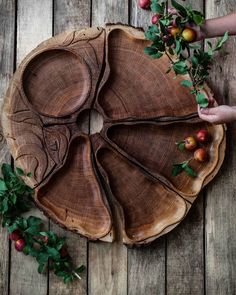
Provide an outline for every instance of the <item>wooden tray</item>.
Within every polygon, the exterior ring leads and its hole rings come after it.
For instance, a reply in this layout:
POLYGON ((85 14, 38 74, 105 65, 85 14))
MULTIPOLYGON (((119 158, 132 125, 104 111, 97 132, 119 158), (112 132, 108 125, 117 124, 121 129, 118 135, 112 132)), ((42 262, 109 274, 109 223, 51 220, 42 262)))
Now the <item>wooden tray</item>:
MULTIPOLYGON (((225 131, 222 125, 214 126, 201 121, 197 116, 195 98, 189 94, 189 90, 179 85, 182 78, 173 79, 173 74, 165 74, 168 64, 168 59, 153 60, 144 54, 143 50, 148 44, 142 31, 131 27, 119 25, 111 25, 104 28, 92 28, 59 35, 42 43, 25 58, 14 75, 5 99, 2 121, 5 136, 16 165, 33 174, 32 178, 27 180, 28 184, 35 187, 35 201, 44 212, 60 225, 77 232, 93 240, 111 241, 115 238, 121 237, 124 243, 131 245, 148 243, 173 229, 186 215, 201 189, 216 175, 223 161, 225 149, 225 131), (208 129, 213 139, 209 147, 210 161, 204 164, 193 163, 193 167, 198 173, 198 177, 194 179, 184 174, 175 177, 171 176, 172 164, 190 158, 189 152, 178 152, 174 143, 202 128, 208 129), (85 110, 95 109, 103 116, 104 122, 101 132, 91 135, 85 134, 80 127, 80 120, 85 110)), ((204 91, 208 94, 210 90, 206 87, 204 91)))

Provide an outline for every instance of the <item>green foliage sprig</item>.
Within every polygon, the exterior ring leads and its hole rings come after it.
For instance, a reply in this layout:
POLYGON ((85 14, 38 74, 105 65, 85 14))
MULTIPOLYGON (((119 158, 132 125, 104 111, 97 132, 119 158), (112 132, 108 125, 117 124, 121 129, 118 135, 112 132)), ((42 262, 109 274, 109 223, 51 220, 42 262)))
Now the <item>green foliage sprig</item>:
POLYGON ((58 237, 53 231, 43 231, 43 219, 34 216, 30 216, 27 218, 20 216, 24 213, 30 210, 34 205, 32 197, 34 190, 25 184, 21 176, 31 177, 31 173, 25 174, 23 170, 17 167, 14 172, 9 164, 2 164, 2 172, 3 178, 0 178, 0 213, 2 216, 2 226, 7 228, 10 240, 15 241, 16 250, 21 251, 26 255, 30 255, 35 258, 38 263, 38 272, 43 273, 47 268, 54 271, 55 275, 63 279, 64 283, 68 283, 76 279, 80 279, 79 274, 86 268, 82 265, 77 268, 73 266, 72 260, 67 250, 66 241, 65 237, 58 237))
POLYGON ((169 58, 170 66, 165 73, 169 73, 172 69, 176 76, 189 74, 191 80, 183 80, 181 83, 182 86, 190 88, 190 93, 196 95, 196 101, 203 109, 209 105, 208 99, 202 91, 203 86, 208 76, 215 53, 220 50, 229 37, 227 31, 224 36, 220 38, 214 47, 212 45, 209 41, 207 42, 208 46, 207 50, 203 50, 200 45, 194 45, 183 36, 182 33, 186 28, 194 26, 196 28, 204 24, 205 19, 201 12, 192 9, 191 6, 185 6, 180 4, 174 0, 171 0, 172 8, 168 9, 168 0, 152 0, 151 9, 156 14, 157 23, 149 27, 145 34, 146 39, 152 41, 152 44, 144 49, 144 52, 152 58, 158 59, 165 55, 169 58), (178 28, 178 33, 171 34, 171 28, 178 28))
POLYGON ((183 162, 178 164, 174 164, 172 170, 172 176, 176 176, 183 172, 183 171, 187 173, 187 175, 188 175, 193 178, 197 177, 197 173, 189 166, 190 159, 189 161, 185 161, 183 162))

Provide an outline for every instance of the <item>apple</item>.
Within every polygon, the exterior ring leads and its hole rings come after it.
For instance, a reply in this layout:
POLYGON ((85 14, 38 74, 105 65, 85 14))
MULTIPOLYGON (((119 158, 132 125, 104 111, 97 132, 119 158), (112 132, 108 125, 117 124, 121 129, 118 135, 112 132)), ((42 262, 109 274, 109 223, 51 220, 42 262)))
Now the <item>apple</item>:
POLYGON ((19 240, 15 241, 15 248, 18 252, 22 252, 25 246, 25 242, 24 239, 17 239, 19 240))
POLYGON ((185 149, 190 150, 192 150, 196 148, 197 144, 197 143, 194 137, 190 136, 186 138, 185 139, 184 141, 185 145, 185 149))
POLYGON ((193 29, 189 28, 185 28, 182 32, 182 36, 185 41, 189 42, 193 42, 196 38, 196 33, 193 29))
POLYGON ((199 162, 204 162, 208 160, 208 155, 207 151, 203 148, 201 148, 197 149, 194 153, 194 159, 199 162))
POLYGON ((65 245, 63 246, 62 247, 59 252, 60 252, 61 259, 62 258, 64 258, 69 255, 68 254, 67 248, 65 245))
POLYGON ((152 0, 139 0, 138 4, 140 8, 147 10, 150 9, 151 1, 152 0))
POLYGON ((20 231, 18 230, 17 230, 13 231, 13 232, 9 234, 9 239, 13 241, 16 241, 20 239, 21 235, 20 231))
POLYGON ((160 14, 156 14, 152 16, 151 22, 153 25, 157 24, 161 16, 160 14))
POLYGON ((203 129, 204 130, 199 130, 197 133, 196 138, 197 136, 197 141, 201 143, 205 143, 209 141, 209 138, 210 136, 208 131, 203 129))
POLYGON ((175 38, 177 38, 175 37, 181 33, 181 30, 177 27, 171 27, 173 28, 169 28, 171 29, 169 30, 171 35, 175 38))

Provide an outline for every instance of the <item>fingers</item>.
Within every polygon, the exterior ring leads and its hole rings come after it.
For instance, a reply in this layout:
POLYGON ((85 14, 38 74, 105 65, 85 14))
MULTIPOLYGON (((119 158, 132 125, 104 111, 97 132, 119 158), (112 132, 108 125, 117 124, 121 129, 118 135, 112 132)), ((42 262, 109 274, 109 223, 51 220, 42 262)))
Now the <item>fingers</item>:
POLYGON ((201 119, 210 123, 215 123, 216 119, 215 113, 214 112, 215 110, 207 108, 205 109, 201 109, 198 105, 198 114, 201 119))

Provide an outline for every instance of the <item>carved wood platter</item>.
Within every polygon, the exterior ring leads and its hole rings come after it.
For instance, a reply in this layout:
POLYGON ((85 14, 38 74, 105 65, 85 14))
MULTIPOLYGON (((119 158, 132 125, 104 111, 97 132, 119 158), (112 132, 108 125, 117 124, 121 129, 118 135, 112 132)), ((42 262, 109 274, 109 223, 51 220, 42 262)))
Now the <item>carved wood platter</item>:
MULTIPOLYGON (((224 159, 225 147, 225 129, 223 125, 212 125, 201 121, 197 116, 195 98, 178 83, 187 77, 173 79, 173 73, 165 74, 169 61, 164 57, 159 60, 152 60, 142 52, 149 43, 141 30, 121 25, 109 25, 105 28, 92 28, 61 34, 42 43, 25 58, 15 73, 6 95, 2 117, 2 123, 5 136, 16 166, 33 173, 33 177, 26 180, 29 185, 35 188, 35 202, 45 213, 60 225, 94 240, 112 241, 119 237, 128 245, 145 244, 170 231, 183 220, 200 191, 217 173, 224 159), (189 152, 178 152, 175 143, 203 128, 210 132, 213 141, 207 147, 211 160, 203 164, 193 162, 192 166, 198 173, 198 178, 192 178, 183 173, 176 177, 171 176, 172 165, 190 158, 189 152), (102 115, 104 122, 102 130, 98 133, 88 135, 80 129, 80 122, 84 111, 95 110, 102 115)), ((203 90, 208 96, 210 91, 207 85, 203 90)))

